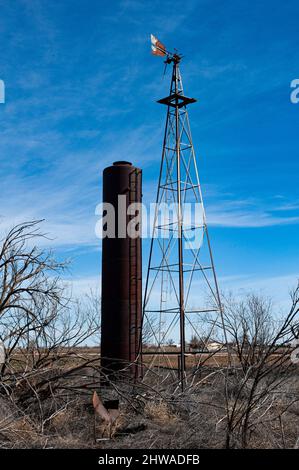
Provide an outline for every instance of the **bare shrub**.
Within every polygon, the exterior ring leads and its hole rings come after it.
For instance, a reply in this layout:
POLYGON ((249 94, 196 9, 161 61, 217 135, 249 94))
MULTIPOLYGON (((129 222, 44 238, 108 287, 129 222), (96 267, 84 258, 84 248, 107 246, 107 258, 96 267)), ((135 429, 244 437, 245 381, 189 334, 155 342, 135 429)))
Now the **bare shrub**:
MULTIPOLYGON (((225 327, 230 338, 232 355, 230 364, 226 371, 224 384, 226 408, 226 447, 239 446, 244 448, 248 446, 254 435, 264 423, 275 420, 279 422, 292 404, 298 400, 296 389, 293 378, 296 367, 290 360, 294 335, 293 330, 297 331, 299 319, 299 285, 291 294, 292 305, 289 312, 283 317, 278 320, 274 319, 271 313, 271 303, 255 295, 249 295, 245 301, 237 302, 230 298, 226 303, 224 313, 225 327)), ((283 439, 283 434, 281 430, 281 439, 283 439)))
POLYGON ((66 265, 55 260, 51 252, 35 247, 37 238, 44 237, 39 228, 39 220, 18 225, 9 231, 0 244, 0 339, 4 348, 3 362, 0 366, 0 395, 8 397, 20 410, 35 406, 41 432, 48 418, 43 402, 48 398, 52 399, 54 412, 58 410, 55 395, 73 387, 72 381, 75 375, 97 359, 81 355, 79 347, 90 341, 99 329, 99 319, 98 302, 90 297, 82 301, 73 301, 65 295, 65 287, 59 277, 66 265))

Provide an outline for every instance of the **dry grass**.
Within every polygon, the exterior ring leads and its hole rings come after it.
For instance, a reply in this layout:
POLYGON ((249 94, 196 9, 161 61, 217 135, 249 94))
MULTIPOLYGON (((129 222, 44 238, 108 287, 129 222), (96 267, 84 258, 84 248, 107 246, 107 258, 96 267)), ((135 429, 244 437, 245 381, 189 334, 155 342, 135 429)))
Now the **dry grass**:
MULTIPOLYGON (((6 398, 0 398, 0 447, 5 448, 131 448, 220 448, 225 446, 225 403, 223 391, 223 375, 212 368, 203 369, 198 379, 200 384, 183 394, 173 395, 167 387, 158 390, 149 384, 144 388, 136 391, 124 383, 118 385, 118 390, 96 388, 103 400, 119 398, 121 417, 113 433, 111 440, 101 441, 95 440, 102 437, 102 423, 97 419, 95 427, 94 414, 91 402, 93 390, 86 390, 82 395, 71 391, 66 394, 52 396, 43 401, 41 414, 40 405, 35 399, 25 406, 20 402, 17 407, 13 401, 6 398)), ((281 393, 281 400, 276 400, 275 405, 263 416, 263 420, 252 430, 249 442, 250 448, 294 448, 299 435, 299 402, 296 402, 299 378, 298 371, 294 370, 294 374, 291 381, 281 393), (295 401, 282 416, 281 420, 272 418, 281 414, 286 404, 295 401)), ((235 390, 230 389, 231 396, 235 397, 235 390)), ((240 401, 247 398, 240 396, 240 401)), ((236 447, 240 446, 236 440, 236 447)))
POLYGON ((179 416, 171 410, 167 403, 162 401, 158 402, 153 401, 148 401, 145 406, 144 411, 146 417, 154 422, 163 426, 168 426, 177 423, 179 420, 179 416))
POLYGON ((0 443, 1 447, 35 447, 37 443, 41 442, 41 437, 34 422, 30 417, 25 415, 23 416, 11 405, 1 400, 0 403, 0 413, 1 417, 0 424, 0 443))

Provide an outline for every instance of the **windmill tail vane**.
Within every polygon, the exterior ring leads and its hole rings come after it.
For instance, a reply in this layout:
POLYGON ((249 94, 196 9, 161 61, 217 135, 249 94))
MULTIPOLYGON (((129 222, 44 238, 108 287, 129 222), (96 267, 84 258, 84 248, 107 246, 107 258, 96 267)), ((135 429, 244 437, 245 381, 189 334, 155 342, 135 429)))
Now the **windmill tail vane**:
POLYGON ((153 55, 157 56, 166 57, 165 63, 178 62, 179 62, 182 57, 181 55, 167 51, 167 50, 164 44, 160 41, 159 41, 157 37, 152 34, 151 35, 151 51, 153 55))
POLYGON ((153 55, 162 56, 162 57, 167 55, 166 47, 165 47, 163 43, 161 43, 152 33, 151 36, 151 51, 153 55))

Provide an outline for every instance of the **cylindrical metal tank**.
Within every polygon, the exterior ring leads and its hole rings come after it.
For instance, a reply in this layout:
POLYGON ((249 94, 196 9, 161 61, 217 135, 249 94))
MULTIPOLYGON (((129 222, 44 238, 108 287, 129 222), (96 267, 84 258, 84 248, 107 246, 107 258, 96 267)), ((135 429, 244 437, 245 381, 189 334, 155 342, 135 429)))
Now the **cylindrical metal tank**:
POLYGON ((103 202, 111 204, 115 211, 115 238, 104 237, 102 241, 102 266, 101 323, 101 363, 104 373, 109 374, 125 369, 135 376, 140 375, 140 367, 137 359, 140 343, 142 308, 142 286, 141 237, 133 238, 129 237, 126 229, 128 223, 135 215, 125 215, 125 227, 120 222, 121 215, 127 214, 127 209, 131 203, 141 203, 142 197, 142 171, 126 161, 118 161, 104 170, 103 175, 103 202), (118 196, 123 196, 121 204, 118 196))

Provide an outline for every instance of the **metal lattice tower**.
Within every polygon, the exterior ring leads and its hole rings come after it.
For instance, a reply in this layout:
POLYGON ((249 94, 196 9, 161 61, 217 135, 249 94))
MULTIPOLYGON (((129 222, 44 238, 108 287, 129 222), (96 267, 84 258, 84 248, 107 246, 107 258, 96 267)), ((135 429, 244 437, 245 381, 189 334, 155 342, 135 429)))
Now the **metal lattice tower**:
POLYGON ((143 310, 143 329, 150 338, 147 347, 143 347, 143 362, 148 365, 148 371, 154 368, 157 372, 163 368, 171 372, 183 390, 188 380, 188 371, 186 367, 186 357, 191 357, 194 364, 205 351, 205 346, 213 337, 213 328, 222 322, 222 309, 205 214, 201 189, 188 116, 187 106, 197 100, 185 96, 179 66, 181 58, 178 54, 168 54, 166 63, 172 65, 171 83, 169 96, 157 102, 167 106, 167 113, 159 178, 148 268, 145 287, 143 310), (198 338, 201 346, 198 350, 189 351, 187 345, 192 336, 198 338), (171 339, 177 339, 177 347, 170 347, 171 339))

